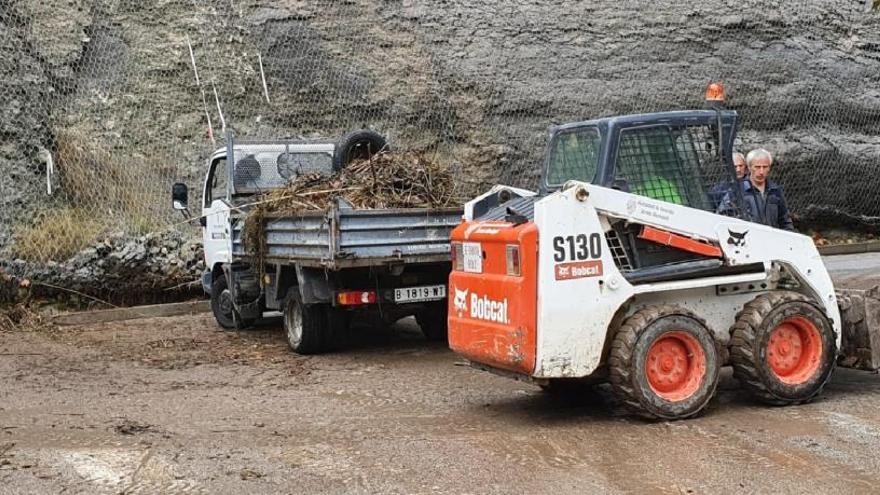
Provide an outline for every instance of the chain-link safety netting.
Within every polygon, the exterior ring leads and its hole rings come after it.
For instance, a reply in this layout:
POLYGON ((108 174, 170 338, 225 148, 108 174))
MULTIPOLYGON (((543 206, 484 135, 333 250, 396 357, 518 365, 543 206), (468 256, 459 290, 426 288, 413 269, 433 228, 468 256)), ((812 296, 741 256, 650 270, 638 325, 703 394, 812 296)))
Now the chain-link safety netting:
POLYGON ((550 124, 629 113, 699 108, 708 81, 723 80, 731 107, 740 113, 738 152, 763 147, 775 155, 772 177, 781 183, 801 227, 817 220, 875 225, 880 216, 880 69, 880 13, 877 0, 733 1, 540 1, 232 0, 10 0, 0 3, 0 262, 3 272, 37 284, 127 302, 170 297, 181 287, 189 288, 202 267, 199 230, 171 208, 170 185, 181 180, 190 187, 190 205, 198 211, 208 156, 222 146, 227 128, 246 140, 335 139, 353 129, 370 128, 385 136, 394 149, 425 152, 456 169, 457 193, 464 199, 497 182, 535 188, 550 124))

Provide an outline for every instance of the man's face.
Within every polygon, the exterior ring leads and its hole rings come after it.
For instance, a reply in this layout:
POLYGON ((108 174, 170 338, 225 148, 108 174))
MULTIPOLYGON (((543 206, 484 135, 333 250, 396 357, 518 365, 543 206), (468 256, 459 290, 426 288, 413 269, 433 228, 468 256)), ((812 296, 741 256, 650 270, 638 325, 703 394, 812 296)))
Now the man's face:
POLYGON ((752 182, 757 185, 763 185, 766 181, 771 169, 771 161, 766 158, 760 157, 753 159, 749 167, 750 171, 750 177, 752 182))
POLYGON ((735 156, 734 161, 736 177, 738 179, 743 179, 746 173, 748 167, 744 158, 740 156, 735 156))

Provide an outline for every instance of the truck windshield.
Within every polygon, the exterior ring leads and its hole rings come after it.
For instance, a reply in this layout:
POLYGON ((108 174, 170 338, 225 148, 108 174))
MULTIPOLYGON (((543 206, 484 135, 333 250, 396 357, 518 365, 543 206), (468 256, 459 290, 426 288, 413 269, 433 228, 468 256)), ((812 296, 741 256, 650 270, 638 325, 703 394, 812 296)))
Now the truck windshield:
POLYGON ((600 141, 600 134, 595 127, 591 126, 565 130, 556 135, 552 143, 547 174, 547 186, 559 186, 570 180, 578 180, 588 182, 593 180, 597 170, 600 141))

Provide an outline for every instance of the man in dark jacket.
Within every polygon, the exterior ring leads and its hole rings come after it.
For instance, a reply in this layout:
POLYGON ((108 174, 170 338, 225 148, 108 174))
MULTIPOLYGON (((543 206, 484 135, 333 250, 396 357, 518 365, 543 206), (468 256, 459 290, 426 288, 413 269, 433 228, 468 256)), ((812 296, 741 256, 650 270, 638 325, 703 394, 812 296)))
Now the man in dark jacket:
POLYGON ((748 172, 748 168, 746 158, 742 153, 734 152, 732 156, 735 168, 736 180, 733 185, 728 181, 721 182, 712 187, 709 193, 710 199, 714 208, 719 208, 731 190, 734 184, 738 184, 746 178, 748 172))
POLYGON ((772 157, 770 153, 762 148, 750 151, 746 158, 749 169, 749 176, 742 181, 743 189, 744 209, 750 220, 759 223, 786 230, 795 231, 786 203, 782 187, 768 179, 772 164, 772 157))

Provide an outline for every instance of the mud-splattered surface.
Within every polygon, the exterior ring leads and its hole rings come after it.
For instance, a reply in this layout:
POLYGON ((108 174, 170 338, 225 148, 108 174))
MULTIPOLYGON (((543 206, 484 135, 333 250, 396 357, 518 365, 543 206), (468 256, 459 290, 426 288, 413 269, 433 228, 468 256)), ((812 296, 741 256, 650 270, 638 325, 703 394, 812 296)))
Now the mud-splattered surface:
POLYGON ((325 356, 299 357, 288 352, 277 325, 244 332, 220 332, 208 314, 93 325, 47 332, 0 332, 0 493, 623 493, 877 493, 880 473, 880 375, 839 369, 820 401, 796 407, 772 408, 753 403, 725 370, 718 395, 705 415, 689 421, 649 423, 624 415, 602 391, 575 399, 552 399, 533 386, 462 367, 458 358, 442 346, 424 343, 412 321, 404 321, 391 331, 363 331, 346 350, 325 356))

